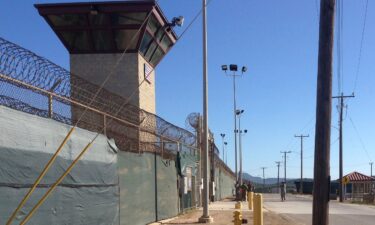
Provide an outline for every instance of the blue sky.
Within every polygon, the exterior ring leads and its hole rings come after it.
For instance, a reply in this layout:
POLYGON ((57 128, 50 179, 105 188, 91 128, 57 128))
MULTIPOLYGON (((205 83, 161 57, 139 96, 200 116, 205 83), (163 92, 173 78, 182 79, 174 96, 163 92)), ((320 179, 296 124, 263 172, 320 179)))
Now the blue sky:
MULTIPOLYGON (((304 177, 313 177, 313 165, 316 92, 317 53, 318 42, 318 13, 316 0, 272 0, 260 1, 238 0, 211 0, 208 11, 209 127, 214 132, 217 145, 221 150, 221 140, 220 133, 226 133, 229 165, 234 168, 233 102, 231 78, 224 75, 220 68, 221 64, 230 64, 247 65, 248 71, 237 83, 238 108, 244 109, 245 113, 242 119, 242 126, 250 131, 243 137, 244 171, 256 175, 261 175, 261 167, 266 166, 266 177, 276 177, 277 168, 274 162, 282 160, 280 151, 289 150, 293 151, 288 157, 288 177, 300 177, 299 139, 293 138, 295 134, 310 134, 310 138, 305 139, 304 177)), ((156 69, 157 114, 175 124, 185 128, 185 119, 190 112, 202 112, 202 69, 201 18, 199 18, 163 60, 156 69)), ((375 92, 372 87, 375 83, 375 77, 371 75, 375 68, 374 60, 375 54, 375 3, 369 0, 367 23, 365 33, 357 87, 355 92, 356 98, 349 100, 344 123, 344 173, 357 171, 369 174, 370 169, 369 162, 375 159, 375 141, 373 137, 375 124, 373 117, 375 113, 375 92)), ((3 10, 0 16, 0 36, 35 52, 66 68, 69 68, 69 57, 67 51, 33 6, 34 3, 57 2, 48 0, 36 1, 2 0, 0 6, 3 10)), ((344 0, 343 53, 344 60, 343 75, 344 80, 343 91, 349 95, 353 92, 358 60, 366 0, 344 0)), ((202 1, 180 0, 158 0, 168 19, 182 14, 185 18, 185 27, 175 29, 177 33, 181 33, 200 9, 202 1)), ((338 131, 332 127, 331 174, 334 179, 338 177, 338 131)), ((332 125, 337 127, 338 114, 334 103, 332 117, 332 125)), ((337 94, 336 66, 335 68, 333 94, 337 94)))

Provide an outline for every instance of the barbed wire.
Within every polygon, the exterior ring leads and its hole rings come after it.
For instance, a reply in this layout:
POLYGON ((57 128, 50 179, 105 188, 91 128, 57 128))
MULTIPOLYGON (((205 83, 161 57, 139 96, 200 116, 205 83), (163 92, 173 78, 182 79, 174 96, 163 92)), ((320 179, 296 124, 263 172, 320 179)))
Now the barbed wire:
MULTIPOLYGON (((54 114, 52 118, 61 122, 73 125, 76 119, 74 114, 78 115, 91 103, 90 107, 98 111, 98 113, 90 112, 79 122, 78 126, 92 130, 97 131, 102 124, 99 118, 100 113, 111 115, 117 113, 116 118, 123 120, 140 127, 143 133, 155 134, 169 139, 178 141, 189 146, 193 146, 196 142, 196 136, 188 131, 172 124, 154 114, 141 109, 131 104, 122 105, 126 99, 105 89, 101 89, 95 100, 91 102, 96 92, 100 87, 71 73, 65 69, 44 58, 39 56, 34 53, 0 37, 0 74, 5 75, 0 80, 2 86, 0 94, 2 104, 12 108, 45 117, 48 116, 48 109, 47 105, 48 99, 46 92, 50 92, 54 94, 54 114)), ((119 129, 125 129, 119 125, 111 125, 112 130, 117 134, 119 129)), ((126 129, 136 129, 127 125, 126 129)), ((123 130, 122 135, 128 133, 123 130)), ((118 142, 124 142, 121 138, 118 142)))

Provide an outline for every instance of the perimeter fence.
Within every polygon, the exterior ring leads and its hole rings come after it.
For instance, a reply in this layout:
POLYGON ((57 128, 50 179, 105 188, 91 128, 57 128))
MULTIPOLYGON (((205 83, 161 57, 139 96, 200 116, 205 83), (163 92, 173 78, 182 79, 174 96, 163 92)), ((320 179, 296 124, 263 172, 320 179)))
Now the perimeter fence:
POLYGON ((188 151, 196 155, 197 144, 196 137, 193 133, 174 125, 155 115, 128 103, 128 99, 124 98, 81 78, 65 69, 40 56, 0 37, 0 105, 42 117, 49 118, 66 124, 73 125, 95 132, 100 132, 115 140, 117 145, 121 150, 140 153, 145 152, 156 152, 167 158, 173 158, 176 151, 188 151))
MULTIPOLYGON (((115 140, 117 146, 123 151, 142 153, 147 152, 155 152, 164 158, 175 159, 176 151, 192 153, 199 160, 198 142, 195 134, 172 124, 158 116, 148 112, 128 103, 128 99, 115 94, 90 82, 85 80, 48 60, 34 53, 0 37, 0 105, 38 116, 52 119, 70 125, 76 125, 81 128, 95 132, 100 132, 115 140)), ((211 160, 212 165, 223 168, 229 176, 234 177, 234 172, 219 158, 219 151, 215 144, 211 143, 212 156, 211 160)))

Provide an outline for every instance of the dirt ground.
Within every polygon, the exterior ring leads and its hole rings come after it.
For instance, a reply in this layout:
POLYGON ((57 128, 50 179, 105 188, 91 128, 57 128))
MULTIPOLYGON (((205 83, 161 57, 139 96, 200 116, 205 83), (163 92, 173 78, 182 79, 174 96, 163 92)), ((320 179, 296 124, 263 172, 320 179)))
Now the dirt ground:
MULTIPOLYGON (((171 221, 163 223, 162 224, 185 225, 191 225, 198 224, 198 219, 202 214, 202 210, 196 210, 181 216, 171 221)), ((226 211, 220 210, 214 210, 210 211, 210 215, 215 219, 213 225, 228 225, 233 224, 233 211, 225 210, 226 211)), ((264 225, 293 225, 294 223, 274 213, 270 212, 264 212, 264 225)), ((253 217, 251 211, 243 211, 243 219, 247 219, 249 225, 253 225, 253 217)))

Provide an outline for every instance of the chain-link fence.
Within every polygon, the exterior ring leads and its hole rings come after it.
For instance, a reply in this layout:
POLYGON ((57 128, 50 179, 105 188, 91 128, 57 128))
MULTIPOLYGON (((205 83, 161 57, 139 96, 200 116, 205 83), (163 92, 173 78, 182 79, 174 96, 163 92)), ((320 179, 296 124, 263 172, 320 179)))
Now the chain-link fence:
MULTIPOLYGON (((155 152, 166 158, 174 159, 176 151, 188 151, 199 158, 196 135, 186 130, 176 126, 155 115, 128 103, 126 99, 83 79, 48 60, 0 37, 0 104, 8 107, 42 117, 50 118, 63 123, 80 127, 95 132, 100 132, 115 140, 120 150, 140 153, 145 152, 155 152)), ((234 177, 234 172, 219 158, 219 151, 215 144, 211 143, 212 156, 211 161, 212 165, 223 168, 227 175, 234 177)))
POLYGON ((46 118, 50 118, 63 123, 80 127, 88 130, 105 134, 110 138, 114 138, 120 150, 140 153, 145 151, 156 152, 168 158, 173 156, 179 145, 185 146, 191 149, 196 149, 196 136, 190 132, 174 125, 155 115, 128 103, 128 100, 107 90, 87 81, 46 59, 37 55, 32 52, 0 37, 0 104, 18 110, 46 118))

